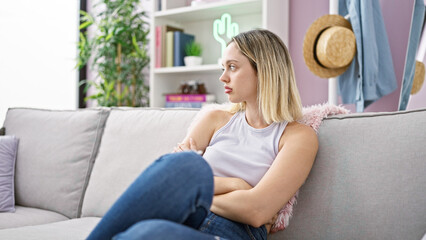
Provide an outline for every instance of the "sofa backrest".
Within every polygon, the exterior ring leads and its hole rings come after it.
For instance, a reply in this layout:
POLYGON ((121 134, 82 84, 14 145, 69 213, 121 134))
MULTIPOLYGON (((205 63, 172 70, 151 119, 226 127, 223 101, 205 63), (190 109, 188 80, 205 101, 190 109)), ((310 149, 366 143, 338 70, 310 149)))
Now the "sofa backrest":
POLYGON ((70 218, 78 217, 81 211, 82 198, 91 170, 92 165, 96 155, 105 122, 109 112, 108 109, 77 110, 71 111, 48 110, 21 108, 10 108, 7 113, 4 125, 7 135, 14 135, 20 138, 16 163, 15 188, 16 205, 39 208, 60 213, 70 218))
POLYGON ((298 202, 294 210, 294 215, 287 230, 270 235, 270 239, 325 239, 329 240, 338 239, 396 239, 417 240, 422 238, 426 231, 426 109, 405 112, 383 113, 372 113, 354 114, 331 117, 323 121, 319 131, 319 151, 312 170, 306 182, 300 190, 298 202))
POLYGON ((182 141, 192 120, 198 112, 198 110, 162 109, 129 109, 117 108, 112 110, 107 120, 98 155, 96 159, 85 195, 82 212, 82 217, 103 216, 110 207, 124 191, 149 164, 162 155, 171 152, 178 142, 182 141))

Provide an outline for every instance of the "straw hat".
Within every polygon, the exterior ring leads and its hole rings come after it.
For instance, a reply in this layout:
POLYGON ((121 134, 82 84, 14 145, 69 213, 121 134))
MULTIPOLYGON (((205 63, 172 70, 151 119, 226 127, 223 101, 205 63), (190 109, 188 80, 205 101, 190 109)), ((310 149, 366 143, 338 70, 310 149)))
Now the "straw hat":
POLYGON ((320 77, 325 78, 335 77, 340 75, 346 71, 350 64, 356 52, 356 45, 355 36, 352 30, 350 22, 341 16, 339 15, 326 15, 315 20, 306 32, 303 47, 303 53, 305 62, 311 72, 320 77))
POLYGON ((413 82, 411 91, 411 95, 413 95, 419 92, 423 84, 425 77, 425 67, 423 63, 424 62, 416 61, 414 79, 413 77, 413 82))

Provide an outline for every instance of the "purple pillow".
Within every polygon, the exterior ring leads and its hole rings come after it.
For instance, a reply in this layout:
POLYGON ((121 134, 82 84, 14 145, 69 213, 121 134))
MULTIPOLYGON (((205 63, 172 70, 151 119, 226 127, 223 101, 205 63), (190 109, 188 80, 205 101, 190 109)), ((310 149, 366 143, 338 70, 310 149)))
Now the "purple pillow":
POLYGON ((15 164, 18 146, 19 141, 16 137, 12 136, 0 136, 0 212, 15 212, 14 184, 14 176, 15 164))

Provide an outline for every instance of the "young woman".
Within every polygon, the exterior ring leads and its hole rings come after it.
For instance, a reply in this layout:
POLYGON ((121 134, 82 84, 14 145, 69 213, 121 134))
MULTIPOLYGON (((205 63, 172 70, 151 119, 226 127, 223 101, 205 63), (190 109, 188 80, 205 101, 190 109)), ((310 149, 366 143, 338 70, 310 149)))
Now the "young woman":
POLYGON ((253 30, 236 35, 228 45, 222 59, 223 73, 219 80, 224 83, 224 90, 233 106, 231 110, 213 110, 204 114, 190 130, 184 140, 174 149, 174 153, 161 157, 143 172, 111 208, 87 239, 169 239, 265 239, 279 211, 297 191, 306 179, 312 167, 318 148, 318 141, 314 130, 295 121, 301 117, 301 103, 297 88, 291 59, 286 47, 279 37, 267 30, 253 30))

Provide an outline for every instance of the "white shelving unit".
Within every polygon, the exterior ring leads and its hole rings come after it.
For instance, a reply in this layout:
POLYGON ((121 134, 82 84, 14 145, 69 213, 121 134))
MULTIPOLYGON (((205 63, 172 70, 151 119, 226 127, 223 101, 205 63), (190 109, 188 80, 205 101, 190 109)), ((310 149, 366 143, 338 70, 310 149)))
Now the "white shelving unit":
POLYGON ((201 72, 216 72, 220 70, 221 70, 221 66, 218 64, 207 64, 203 65, 192 67, 178 66, 180 67, 172 67, 156 68, 154 71, 155 74, 161 74, 178 73, 182 73, 201 72))
POLYGON ((240 32, 247 31, 256 28, 263 28, 271 30, 280 36, 287 45, 288 43, 289 0, 224 0, 206 4, 199 6, 187 6, 188 0, 154 0, 153 9, 151 16, 151 40, 150 45, 151 49, 150 82, 150 103, 151 107, 164 107, 165 103, 165 93, 176 93, 181 82, 191 80, 195 80, 204 83, 209 93, 215 94, 218 102, 222 103, 227 101, 227 97, 224 93, 223 85, 219 80, 221 73, 221 67, 218 63, 221 53, 221 49, 220 44, 213 38, 213 23, 215 19, 219 19, 223 13, 229 13, 232 18, 232 22, 238 23, 240 32), (155 26, 166 25, 182 28, 187 33, 195 35, 195 41, 201 43, 203 50, 202 56, 204 65, 193 67, 177 67, 155 68, 155 41, 155 26), (157 11, 158 1, 162 1, 163 5, 162 11, 157 11))

